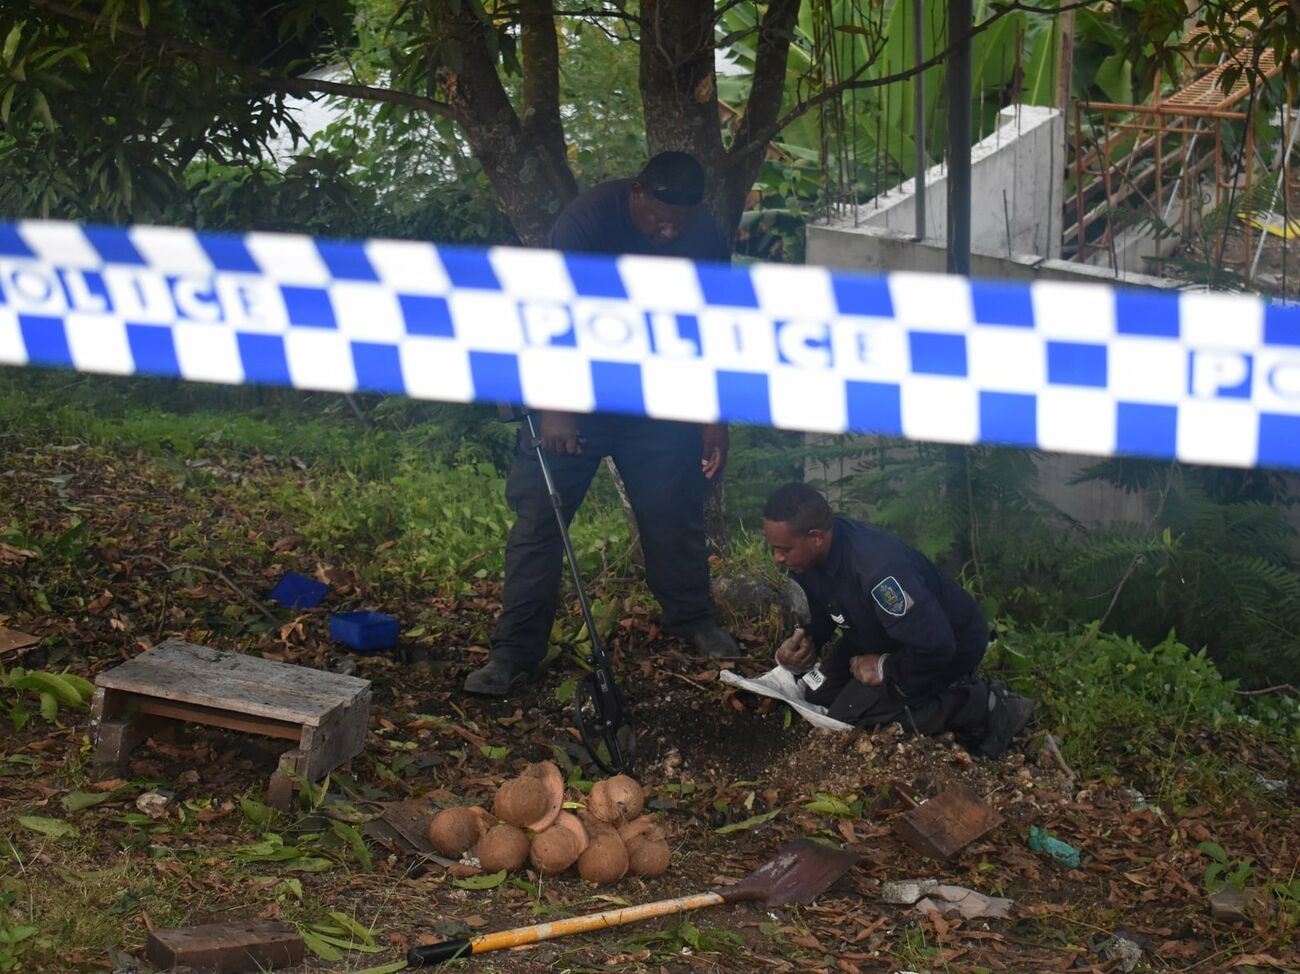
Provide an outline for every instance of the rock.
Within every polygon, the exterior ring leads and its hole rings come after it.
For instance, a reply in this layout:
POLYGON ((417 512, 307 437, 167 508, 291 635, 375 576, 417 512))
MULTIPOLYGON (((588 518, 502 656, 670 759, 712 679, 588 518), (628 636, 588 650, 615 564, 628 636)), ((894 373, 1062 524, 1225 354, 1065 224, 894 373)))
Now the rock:
POLYGON ((779 601, 778 593, 770 583, 761 578, 750 576, 720 576, 712 579, 712 591, 715 602, 724 619, 733 626, 741 622, 752 623, 762 620, 779 601))
POLYGON ((1222 887, 1211 894, 1209 898, 1210 912, 1215 920, 1230 922, 1250 921, 1256 891, 1251 887, 1239 890, 1228 887, 1222 887))
POLYGON ((167 814, 167 808, 170 803, 170 799, 167 795, 157 792, 146 792, 138 796, 136 802, 137 809, 152 819, 158 819, 167 814))
POLYGON ((1284 795, 1288 788, 1288 781, 1284 779, 1271 779, 1257 773, 1256 779, 1263 789, 1271 793, 1284 795))
POLYGON ((938 881, 933 879, 907 880, 890 881, 882 884, 881 897, 883 903, 898 905, 912 905, 938 887, 938 881))
POLYGON ((1142 947, 1137 943, 1118 934, 1111 937, 1097 948, 1097 952, 1104 961, 1114 961, 1113 970, 1128 974, 1135 970, 1142 957, 1142 947))

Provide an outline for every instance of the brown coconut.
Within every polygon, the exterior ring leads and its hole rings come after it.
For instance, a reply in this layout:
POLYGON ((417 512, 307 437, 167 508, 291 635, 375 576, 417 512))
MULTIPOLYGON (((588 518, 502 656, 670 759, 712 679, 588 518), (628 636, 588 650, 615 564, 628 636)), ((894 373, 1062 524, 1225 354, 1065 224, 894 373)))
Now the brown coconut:
POLYGON ((494 799, 493 810, 497 817, 510 825, 522 828, 528 826, 542 818, 549 811, 550 801, 546 787, 540 779, 526 775, 505 781, 498 790, 494 799))
POLYGON ((523 824, 531 831, 536 833, 546 830, 554 824, 562 809, 565 784, 564 776, 557 765, 551 761, 544 761, 529 765, 525 770, 524 777, 540 781, 545 791, 546 804, 542 812, 533 820, 523 824))
POLYGON ((586 805, 593 815, 602 821, 614 823, 634 818, 640 814, 644 806, 644 793, 640 784, 627 775, 619 775, 599 781, 593 786, 586 805))
POLYGON ((670 858, 670 849, 668 843, 662 837, 653 838, 651 833, 659 833, 656 828, 633 836, 627 844, 628 870, 635 875, 650 878, 661 876, 667 869, 670 858))
POLYGON ((466 807, 455 807, 440 811, 428 822, 427 833, 431 844, 435 850, 445 856, 458 857, 473 846, 487 830, 490 819, 482 809, 466 807))
POLYGON ((642 836, 658 841, 663 840, 664 835, 652 816, 646 815, 625 823, 618 828, 618 834, 627 846, 636 838, 642 836))
POLYGON ((589 838, 587 830, 579 819, 569 812, 560 812, 551 827, 534 835, 529 859, 542 874, 553 874, 563 872, 571 866, 588 846, 589 838))
POLYGON ((577 816, 585 828, 590 838, 606 833, 617 833, 617 829, 612 823, 601 820, 594 815, 588 807, 579 810, 577 816))
POLYGON ((583 879, 598 885, 604 885, 616 882, 624 876, 628 869, 629 864, 628 853, 617 833, 607 832, 595 836, 578 860, 578 870, 583 879))
POLYGON ((555 875, 563 872, 573 865, 580 853, 578 841, 575 837, 573 831, 558 824, 533 836, 528 859, 541 875, 555 875))
POLYGON ((479 859, 482 869, 487 872, 497 872, 501 870, 513 871, 521 868, 528 859, 529 853, 529 843, 527 835, 518 827, 504 822, 488 830, 474 848, 474 855, 479 859))

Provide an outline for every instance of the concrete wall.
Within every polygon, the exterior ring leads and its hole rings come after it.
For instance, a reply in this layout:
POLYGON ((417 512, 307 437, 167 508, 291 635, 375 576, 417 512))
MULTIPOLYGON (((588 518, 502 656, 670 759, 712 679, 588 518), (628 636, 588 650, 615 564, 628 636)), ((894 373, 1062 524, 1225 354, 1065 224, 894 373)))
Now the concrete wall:
MULTIPOLYGON (((850 270, 878 272, 907 271, 944 273, 946 269, 946 248, 942 241, 918 241, 908 232, 870 226, 845 227, 838 224, 807 226, 806 261, 810 264, 850 270)), ((990 280, 1053 280, 1113 284, 1174 290, 1177 282, 1146 275, 1024 254, 1002 256, 973 253, 971 259, 972 277, 990 280)))
MULTIPOLYGON (((1044 214, 1060 214, 1063 193, 1065 127, 1063 115, 1058 109, 1029 106, 1011 106, 1001 111, 997 130, 972 148, 972 250, 979 253, 1003 255, 1022 253, 1059 257, 1061 227, 1044 222, 1044 214)), ((915 183, 914 179, 832 220, 830 228, 884 228, 915 235, 915 183)), ((942 242, 946 238, 947 196, 946 166, 933 166, 926 174, 926 239, 942 242)))

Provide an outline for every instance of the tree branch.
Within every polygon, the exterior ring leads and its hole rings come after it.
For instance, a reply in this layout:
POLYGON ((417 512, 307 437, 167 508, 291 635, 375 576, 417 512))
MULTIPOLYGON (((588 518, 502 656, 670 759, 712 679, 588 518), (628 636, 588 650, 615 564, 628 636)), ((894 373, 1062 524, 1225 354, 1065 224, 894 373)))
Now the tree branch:
POLYGON ((641 18, 634 14, 619 10, 585 8, 574 10, 562 10, 555 13, 555 17, 600 19, 604 18, 620 20, 630 23, 641 24, 641 18))
POLYGON ((785 68, 788 59, 791 33, 800 7, 800 0, 773 0, 766 9, 760 25, 750 96, 736 133, 733 146, 748 144, 756 133, 771 125, 779 111, 785 86, 785 68))
MULTIPOLYGON (((299 77, 280 77, 260 71, 203 46, 148 30, 119 20, 111 30, 145 41, 162 49, 218 69, 239 79, 255 89, 304 97, 316 95, 331 95, 402 106, 456 120, 457 116, 449 105, 427 97, 385 88, 299 77)), ((109 32, 109 25, 102 22, 90 11, 69 7, 54 0, 31 0, 33 6, 46 10, 53 14, 86 24, 101 32, 109 32)))

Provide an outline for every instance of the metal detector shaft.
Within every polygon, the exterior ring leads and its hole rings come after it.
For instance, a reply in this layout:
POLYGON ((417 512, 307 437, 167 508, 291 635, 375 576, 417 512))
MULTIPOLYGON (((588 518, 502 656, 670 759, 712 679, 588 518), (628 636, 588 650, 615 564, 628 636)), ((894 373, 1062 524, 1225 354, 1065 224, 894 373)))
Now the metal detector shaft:
POLYGON ((622 697, 614 678, 611 663, 602 643, 582 580, 577 557, 570 538, 563 508, 563 501, 555 485, 543 445, 534 421, 534 414, 530 410, 523 415, 555 515, 565 553, 592 648, 588 659, 592 669, 589 692, 575 691, 575 718, 584 742, 593 760, 603 771, 631 775, 635 758, 635 739, 622 697), (608 765, 602 760, 592 739, 596 734, 604 740, 609 754, 608 765), (589 726, 583 714, 583 703, 588 697, 595 713, 594 726, 589 726), (626 727, 629 731, 627 747, 620 739, 620 730, 626 727))

